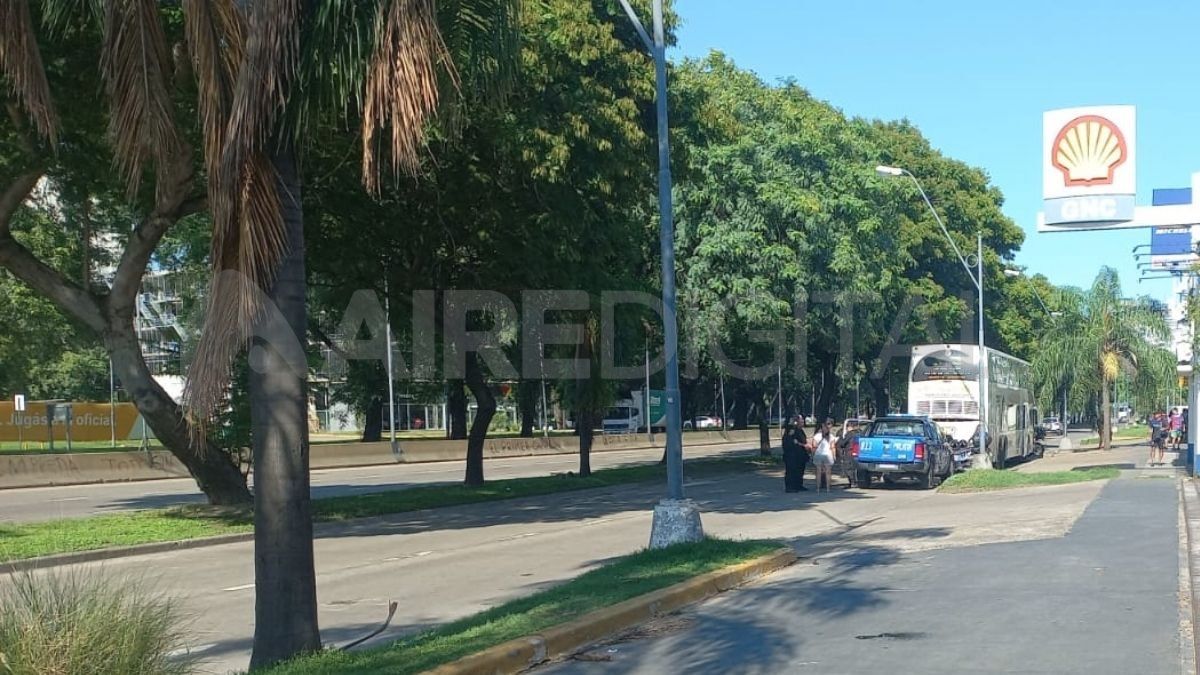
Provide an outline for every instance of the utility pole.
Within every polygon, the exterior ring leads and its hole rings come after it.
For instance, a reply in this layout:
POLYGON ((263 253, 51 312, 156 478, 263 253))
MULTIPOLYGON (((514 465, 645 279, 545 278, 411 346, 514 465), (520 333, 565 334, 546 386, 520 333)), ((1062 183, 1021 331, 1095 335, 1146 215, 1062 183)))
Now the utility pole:
POLYGON ((683 482, 682 429, 678 358, 674 247, 674 233, 667 108, 667 82, 663 12, 663 0, 653 0, 653 40, 627 0, 619 0, 647 49, 653 56, 655 70, 658 159, 659 164, 658 183, 660 218, 660 241, 666 381, 667 435, 666 446, 668 495, 655 509, 650 542, 650 548, 659 548, 678 543, 700 541, 704 536, 699 511, 694 503, 684 498, 683 482))

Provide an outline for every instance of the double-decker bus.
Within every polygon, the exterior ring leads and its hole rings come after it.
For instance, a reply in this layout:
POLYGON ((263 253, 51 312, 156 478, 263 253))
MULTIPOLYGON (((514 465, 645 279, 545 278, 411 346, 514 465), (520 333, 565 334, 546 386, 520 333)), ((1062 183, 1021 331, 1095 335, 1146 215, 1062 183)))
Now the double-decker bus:
MULTIPOLYGON (((962 448, 969 448, 972 454, 979 454, 980 405, 979 378, 979 351, 976 345, 954 344, 913 346, 908 391, 908 414, 928 416, 962 448)), ((1035 435, 1038 418, 1029 363, 988 347, 985 389, 987 393, 987 455, 994 466, 1001 467, 1011 460, 1033 455, 1041 451, 1035 435)), ((966 453, 960 453, 959 460, 963 460, 966 453)))

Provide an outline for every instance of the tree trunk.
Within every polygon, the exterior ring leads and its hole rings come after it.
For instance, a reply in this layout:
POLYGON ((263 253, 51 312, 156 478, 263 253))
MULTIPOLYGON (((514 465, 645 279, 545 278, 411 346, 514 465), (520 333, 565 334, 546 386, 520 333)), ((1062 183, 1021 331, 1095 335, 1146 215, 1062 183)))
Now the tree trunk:
POLYGON ((146 364, 132 326, 132 317, 127 321, 114 317, 106 342, 116 376, 156 437, 187 469, 210 503, 214 505, 248 504, 252 498, 240 468, 227 453, 209 443, 205 438, 193 439, 182 409, 153 378, 146 364))
POLYGON ((129 237, 110 290, 94 293, 70 280, 35 256, 12 237, 9 228, 11 215, 32 189, 41 174, 34 173, 21 178, 0 195, 0 265, 42 297, 51 302, 65 315, 92 331, 104 344, 113 362, 114 372, 156 437, 187 469, 212 504, 225 505, 250 502, 251 497, 242 474, 227 454, 206 439, 197 440, 182 410, 152 377, 146 365, 133 329, 134 305, 138 288, 153 250, 165 231, 179 216, 180 203, 162 196, 167 203, 137 226, 129 237))
POLYGON ((466 383, 476 401, 477 411, 468 436, 465 483, 469 486, 481 486, 484 482, 483 448, 491 421, 497 408, 495 398, 483 377, 476 352, 467 354, 466 365, 466 383))
POLYGON ((1101 421, 1100 430, 1101 448, 1104 450, 1110 450, 1111 444, 1111 402, 1109 389, 1110 384, 1102 378, 1101 395, 1101 421))
POLYGON ((830 416, 840 384, 832 358, 822 365, 824 376, 818 389, 816 405, 817 409, 815 413, 816 421, 818 425, 830 416))
POLYGON ((872 389, 872 396, 873 408, 871 416, 876 417, 884 415, 889 412, 890 404, 890 394, 887 381, 884 377, 879 379, 867 379, 872 389))
POLYGON ((594 423, 593 414, 589 412, 583 412, 577 414, 579 432, 579 475, 583 477, 591 476, 590 453, 594 437, 594 423))
POLYGON ((382 397, 378 396, 372 396, 364 416, 364 426, 361 440, 364 442, 379 442, 382 438, 383 411, 382 407, 385 403, 382 397))
POLYGON ((760 418, 759 427, 760 455, 766 457, 771 455, 770 425, 768 418, 760 418))
POLYGON ((467 398, 464 389, 464 382, 460 379, 452 379, 447 382, 448 388, 447 404, 449 420, 449 438, 453 440, 462 440, 467 439, 467 398))
POLYGON ((733 430, 743 430, 748 429, 749 419, 749 402, 741 386, 735 389, 734 399, 733 430))
POLYGON ((523 380, 519 384, 519 401, 521 420, 520 437, 527 438, 533 437, 537 416, 537 402, 541 381, 523 380))
POLYGON ((305 363, 303 347, 306 330, 306 288, 303 229, 298 168, 292 151, 282 150, 274 159, 280 193, 280 202, 288 248, 269 296, 274 305, 268 320, 276 309, 286 322, 263 320, 251 345, 250 393, 255 495, 255 629, 250 669, 263 668, 302 654, 321 650, 317 610, 309 468, 309 442, 307 418, 307 372, 294 370, 290 363, 305 363))

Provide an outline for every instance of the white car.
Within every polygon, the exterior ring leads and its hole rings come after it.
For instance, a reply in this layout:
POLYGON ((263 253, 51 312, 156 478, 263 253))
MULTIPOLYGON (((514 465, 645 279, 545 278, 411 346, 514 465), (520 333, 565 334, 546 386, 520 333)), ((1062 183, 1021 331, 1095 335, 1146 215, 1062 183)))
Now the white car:
POLYGON ((686 420, 683 425, 685 429, 717 429, 722 428, 722 424, 720 418, 716 416, 707 415, 705 416, 698 416, 693 419, 686 420))
POLYGON ((1063 434, 1063 426, 1058 417, 1048 417, 1043 419, 1041 426, 1046 433, 1054 433, 1063 434))

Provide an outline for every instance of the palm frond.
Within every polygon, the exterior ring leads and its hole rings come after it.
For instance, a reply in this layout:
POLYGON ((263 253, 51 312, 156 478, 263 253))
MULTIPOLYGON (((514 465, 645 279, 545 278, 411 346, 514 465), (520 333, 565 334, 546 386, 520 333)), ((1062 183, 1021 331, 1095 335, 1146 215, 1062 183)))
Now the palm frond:
POLYGON ((375 46, 367 72, 362 127, 362 169, 364 185, 373 194, 378 193, 377 134, 382 127, 389 126, 391 131, 388 147, 393 171, 414 174, 418 171, 427 123, 436 112, 439 99, 439 68, 451 69, 449 56, 439 31, 432 0, 391 0, 379 8, 375 24, 375 46))
POLYGON ((157 171, 165 171, 170 163, 165 159, 177 149, 179 141, 173 118, 169 86, 172 63, 156 0, 110 0, 106 4, 103 25, 104 38, 101 56, 101 68, 111 106, 109 133, 114 148, 114 161, 131 195, 136 193, 147 161, 154 159, 157 171))
POLYGON ((244 53, 244 28, 241 17, 231 0, 184 0, 182 5, 185 19, 186 39, 198 90, 198 105, 204 141, 204 158, 209 175, 215 175, 225 143, 227 124, 232 106, 234 84, 244 53))
POLYGON ((521 0, 440 0, 437 5, 439 26, 449 54, 461 79, 461 95, 443 104, 442 117, 452 132, 456 132, 463 119, 465 106, 502 106, 517 78, 521 46, 521 16, 524 5, 521 0))
POLYGON ((59 125, 58 115, 54 107, 40 52, 36 40, 31 16, 27 0, 0 0, 0 74, 41 136, 52 145, 56 145, 59 125))
POLYGON ((91 26, 102 24, 105 11, 104 6, 106 0, 41 0, 42 21, 52 31, 60 33, 73 25, 91 26))
MULTIPOLYGON (((235 60, 236 50, 222 58, 229 60, 218 67, 210 55, 210 73, 238 63, 224 130, 206 140, 206 149, 215 150, 219 143, 220 157, 210 157, 209 200, 213 218, 212 256, 214 271, 204 328, 191 365, 185 397, 193 416, 201 420, 211 417, 223 399, 234 358, 246 344, 263 309, 263 301, 287 247, 276 174, 269 158, 286 134, 280 128, 298 62, 301 7, 299 0, 262 0, 254 4, 243 33, 247 36, 240 64, 235 60)), ((223 19, 226 32, 241 24, 238 19, 225 14, 223 19)), ((210 85, 217 87, 220 81, 214 78, 210 85)))

